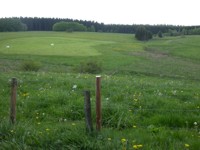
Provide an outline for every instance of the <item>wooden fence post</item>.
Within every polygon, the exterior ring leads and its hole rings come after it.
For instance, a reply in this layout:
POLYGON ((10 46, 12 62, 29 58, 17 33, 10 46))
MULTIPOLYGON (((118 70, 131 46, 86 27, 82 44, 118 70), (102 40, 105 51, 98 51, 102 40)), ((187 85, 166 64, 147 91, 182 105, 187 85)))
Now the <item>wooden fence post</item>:
POLYGON ((84 91, 84 107, 85 115, 86 127, 86 131, 90 133, 93 131, 92 119, 91 114, 91 108, 90 95, 90 91, 84 91))
POLYGON ((101 122, 102 124, 101 120, 102 122, 101 109, 101 76, 96 76, 96 130, 99 131, 101 130, 101 122))
POLYGON ((17 79, 16 78, 12 78, 11 83, 11 92, 10 107, 10 120, 13 125, 16 121, 16 104, 17 90, 17 79))

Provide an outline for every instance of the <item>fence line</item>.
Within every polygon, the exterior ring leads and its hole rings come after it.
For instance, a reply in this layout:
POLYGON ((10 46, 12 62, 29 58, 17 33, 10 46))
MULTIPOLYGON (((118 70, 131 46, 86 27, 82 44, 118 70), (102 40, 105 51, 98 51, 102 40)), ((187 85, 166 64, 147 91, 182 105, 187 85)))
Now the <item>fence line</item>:
POLYGON ((190 127, 185 126, 181 127, 172 127, 161 125, 157 125, 151 124, 147 126, 142 125, 139 124, 135 125, 134 125, 128 128, 141 129, 150 129, 148 130, 153 132, 160 131, 158 130, 165 128, 163 129, 167 128, 165 129, 178 130, 182 130, 193 131, 198 133, 199 131, 197 130, 199 130, 198 126, 190 127))
MULTIPOLYGON (((142 109, 136 108, 138 109, 130 108, 124 108, 112 106, 107 106, 101 105, 103 111, 105 109, 109 109, 116 110, 114 109, 119 110, 123 110, 135 112, 136 111, 150 111, 165 112, 192 112, 190 113, 195 112, 200 112, 200 109, 191 110, 187 110, 183 109, 184 110, 179 109, 181 110, 175 109, 142 109)), ((82 109, 82 106, 76 106, 72 105, 74 109, 75 108, 78 109, 82 109)), ((95 108, 95 107, 94 103, 92 106, 91 104, 91 108, 95 108)))
MULTIPOLYGON (((112 110, 117 109, 118 111, 122 110, 134 112, 140 112, 144 111, 153 112, 167 112, 171 113, 176 112, 184 112, 188 113, 188 112, 192 113, 196 112, 200 112, 200 110, 199 108, 193 109, 179 109, 181 108, 175 109, 177 108, 169 109, 149 108, 144 108, 150 106, 144 106, 144 105, 140 108, 136 108, 129 106, 130 103, 125 104, 125 106, 114 106, 116 105, 109 102, 111 101, 103 101, 103 104, 101 101, 101 86, 100 82, 101 77, 100 76, 96 76, 96 107, 95 107, 95 103, 91 103, 90 100, 90 91, 87 91, 85 94, 85 110, 86 122, 86 126, 89 132, 91 132, 93 129, 92 124, 91 113, 91 109, 92 105, 94 107, 96 108, 96 130, 99 131, 101 130, 102 118, 101 114, 102 112, 101 108, 102 109, 110 109, 112 110), (127 108, 126 106, 127 104, 127 108)), ((16 120, 16 106, 17 80, 16 78, 12 78, 11 89, 11 98, 10 113, 10 117, 11 123, 13 123, 14 124, 16 120)), ((165 128, 178 129, 189 129, 191 128, 185 127, 167 127, 165 128)), ((153 128, 155 127, 153 126, 143 126, 138 125, 139 128, 153 128)), ((73 109, 74 108, 82 109, 82 107, 73 105, 73 109)), ((197 129, 190 129, 195 131, 197 129)), ((156 127, 154 128, 159 128, 160 127, 156 127)), ((40 81, 35 81, 38 82, 40 81)))

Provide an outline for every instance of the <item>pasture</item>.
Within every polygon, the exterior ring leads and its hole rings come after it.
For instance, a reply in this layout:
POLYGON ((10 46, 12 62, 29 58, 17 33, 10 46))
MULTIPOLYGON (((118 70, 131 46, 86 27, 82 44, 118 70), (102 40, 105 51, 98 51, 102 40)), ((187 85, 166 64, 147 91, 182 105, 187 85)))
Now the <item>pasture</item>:
POLYGON ((200 36, 192 36, 155 38, 147 42, 140 42, 135 40, 134 35, 130 34, 96 33, 81 33, 77 32, 73 33, 55 32, 15 32, 11 33, 0 33, 0 145, 0 149, 84 149, 99 150, 112 149, 127 150, 131 149, 154 150, 180 150, 184 149, 197 150, 200 146, 200 64, 200 36), (91 62, 100 64, 102 71, 97 74, 102 74, 102 129, 99 133, 95 131, 91 134, 86 133, 85 124, 83 90, 91 90, 91 96, 93 127, 95 128, 95 74, 85 73, 80 73, 78 68, 82 67, 86 62, 91 62), (12 125, 9 121, 10 81, 12 77, 18 78, 17 101, 17 119, 16 124, 12 125), (21 67, 28 61, 39 64, 38 71, 28 71, 21 67))

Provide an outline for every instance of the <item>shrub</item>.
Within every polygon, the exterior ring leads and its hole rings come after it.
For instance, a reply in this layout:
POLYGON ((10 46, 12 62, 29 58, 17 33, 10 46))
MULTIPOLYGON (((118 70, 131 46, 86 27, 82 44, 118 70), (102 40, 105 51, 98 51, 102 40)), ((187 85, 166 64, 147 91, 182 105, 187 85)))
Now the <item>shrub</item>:
POLYGON ((98 62, 94 61, 89 61, 87 62, 81 63, 78 67, 78 71, 81 73, 92 73, 90 74, 100 73, 102 71, 102 67, 101 66, 98 62))
POLYGON ((135 37, 137 40, 144 41, 148 41, 146 40, 152 39, 152 33, 150 31, 146 30, 146 28, 142 26, 138 27, 138 28, 136 32, 135 37))
POLYGON ((82 24, 80 24, 76 22, 68 22, 60 21, 62 22, 55 23, 53 26, 53 31, 65 31, 69 32, 78 31, 86 31, 86 27, 82 24))
POLYGON ((31 61, 24 61, 21 65, 21 69, 24 71, 38 71, 40 69, 41 65, 39 62, 31 61))
POLYGON ((53 31, 66 31, 66 29, 67 23, 63 21, 56 23, 53 25, 53 31))

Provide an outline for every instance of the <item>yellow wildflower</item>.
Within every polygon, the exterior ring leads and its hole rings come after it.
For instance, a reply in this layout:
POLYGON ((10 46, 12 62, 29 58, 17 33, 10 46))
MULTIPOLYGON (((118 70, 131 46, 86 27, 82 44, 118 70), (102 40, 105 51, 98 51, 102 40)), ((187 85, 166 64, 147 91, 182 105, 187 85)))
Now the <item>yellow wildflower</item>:
POLYGON ((126 142, 126 140, 127 139, 123 138, 121 140, 122 143, 126 142))
POLYGON ((135 149, 138 149, 138 146, 137 145, 133 145, 134 150, 135 149))
POLYGON ((134 125, 133 124, 133 128, 136 128, 138 126, 134 125))
POLYGON ((141 144, 137 144, 139 145, 133 145, 134 150, 135 149, 139 149, 143 147, 143 145, 141 144))
POLYGON ((30 94, 28 93, 23 93, 22 96, 24 97, 26 97, 30 94))
POLYGON ((113 139, 109 138, 108 137, 108 141, 111 141, 113 139))
POLYGON ((185 144, 185 147, 188 148, 191 146, 189 144, 185 144))
POLYGON ((144 145, 140 144, 136 146, 139 148, 142 148, 143 146, 144 145))

